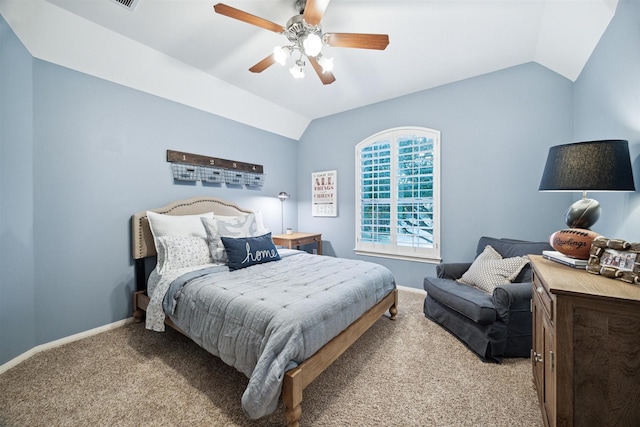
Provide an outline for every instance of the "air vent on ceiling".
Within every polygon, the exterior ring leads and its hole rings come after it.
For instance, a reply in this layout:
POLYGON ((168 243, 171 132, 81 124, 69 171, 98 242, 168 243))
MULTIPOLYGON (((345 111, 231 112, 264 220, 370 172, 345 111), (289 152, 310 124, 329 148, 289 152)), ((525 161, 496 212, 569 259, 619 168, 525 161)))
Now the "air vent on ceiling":
POLYGON ((135 10, 136 7, 140 0, 109 0, 120 5, 132 11, 135 10))

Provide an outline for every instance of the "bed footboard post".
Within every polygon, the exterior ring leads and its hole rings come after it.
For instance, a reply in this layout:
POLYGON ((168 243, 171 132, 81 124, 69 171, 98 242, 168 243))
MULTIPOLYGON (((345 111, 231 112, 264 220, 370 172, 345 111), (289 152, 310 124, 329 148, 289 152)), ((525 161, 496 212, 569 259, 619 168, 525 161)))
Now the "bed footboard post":
POLYGON ((396 320, 396 316, 398 312, 398 289, 394 289, 393 291, 394 295, 394 299, 393 304, 389 309, 390 317, 391 320, 396 320))
POLYGON ((303 376, 301 368, 295 368, 286 372, 284 378, 283 383, 282 398, 285 408, 285 416, 288 422, 288 427, 299 427, 299 423, 302 411, 301 404, 302 400, 303 382, 303 376))

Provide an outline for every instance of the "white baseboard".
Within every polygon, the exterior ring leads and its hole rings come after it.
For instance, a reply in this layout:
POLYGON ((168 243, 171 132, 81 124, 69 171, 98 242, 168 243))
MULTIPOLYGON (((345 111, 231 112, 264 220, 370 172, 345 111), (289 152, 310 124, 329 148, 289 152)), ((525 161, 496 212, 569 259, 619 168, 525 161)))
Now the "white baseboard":
POLYGON ((410 287, 397 285, 397 288, 402 290, 414 293, 417 293, 422 295, 426 295, 426 291, 425 291, 421 289, 410 287))
POLYGON ((39 345, 20 355, 6 363, 0 366, 0 374, 1 374, 28 359, 37 353, 61 346, 78 340, 104 332, 121 327, 128 324, 133 323, 134 319, 132 317, 86 331, 63 338, 47 343, 39 345))

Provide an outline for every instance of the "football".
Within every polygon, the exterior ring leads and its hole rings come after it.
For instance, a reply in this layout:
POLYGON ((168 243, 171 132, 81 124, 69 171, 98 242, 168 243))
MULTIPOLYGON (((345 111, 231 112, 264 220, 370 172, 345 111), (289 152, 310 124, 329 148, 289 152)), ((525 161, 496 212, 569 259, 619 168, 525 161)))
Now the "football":
POLYGON ((592 241, 600 235, 593 231, 586 229, 574 228, 558 230, 550 236, 549 243, 555 250, 569 257, 577 259, 588 259, 592 241))

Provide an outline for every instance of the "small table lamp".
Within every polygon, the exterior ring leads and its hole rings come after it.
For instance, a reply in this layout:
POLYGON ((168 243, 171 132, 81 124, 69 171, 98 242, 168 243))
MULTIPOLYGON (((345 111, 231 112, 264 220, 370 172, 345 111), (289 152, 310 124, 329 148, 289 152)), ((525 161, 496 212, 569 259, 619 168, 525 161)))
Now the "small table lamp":
POLYGON ((278 197, 282 203, 281 204, 281 212, 282 230, 282 234, 284 234, 284 204, 285 200, 289 198, 289 194, 283 191, 278 194, 278 197))
POLYGON ((595 141, 581 142, 555 146, 550 148, 541 182, 538 191, 579 191, 583 192, 583 198, 570 206, 565 216, 565 223, 572 228, 589 229, 599 218, 601 209, 599 203, 595 200, 587 198, 587 191, 635 191, 634 182, 627 140, 599 140, 595 141))

